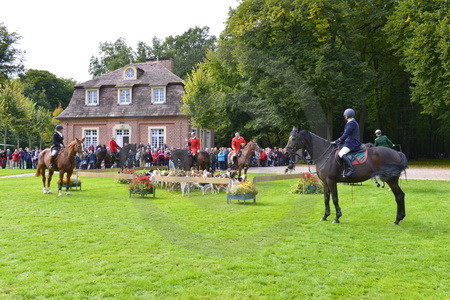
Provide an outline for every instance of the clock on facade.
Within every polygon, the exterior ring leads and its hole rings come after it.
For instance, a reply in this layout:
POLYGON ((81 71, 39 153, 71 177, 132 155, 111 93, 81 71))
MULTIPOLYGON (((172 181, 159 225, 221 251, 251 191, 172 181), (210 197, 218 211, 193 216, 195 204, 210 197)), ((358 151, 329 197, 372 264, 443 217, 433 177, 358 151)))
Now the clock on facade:
POLYGON ((134 76, 135 72, 133 68, 128 68, 127 70, 126 68, 125 74, 126 78, 130 79, 134 78, 134 76))

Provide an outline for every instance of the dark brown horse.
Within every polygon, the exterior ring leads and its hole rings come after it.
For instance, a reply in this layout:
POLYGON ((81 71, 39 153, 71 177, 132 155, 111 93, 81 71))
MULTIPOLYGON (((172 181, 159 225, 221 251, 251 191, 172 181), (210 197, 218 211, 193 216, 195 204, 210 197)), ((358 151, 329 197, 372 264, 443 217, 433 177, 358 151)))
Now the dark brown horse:
POLYGON ((192 155, 190 155, 189 151, 184 149, 177 149, 172 152, 171 157, 169 161, 169 167, 182 170, 189 171, 193 167, 197 166, 201 170, 209 170, 210 166, 210 155, 207 151, 200 150, 195 161, 192 155))
POLYGON ((118 168, 123 168, 125 161, 127 161, 130 150, 133 154, 136 154, 136 144, 128 144, 121 148, 118 154, 118 155, 117 159, 116 157, 110 150, 106 149, 100 149, 95 152, 95 157, 96 161, 95 166, 96 170, 101 168, 101 164, 103 160, 107 160, 111 162, 113 164, 115 161, 118 168))
MULTIPOLYGON (((58 189, 58 196, 63 196, 61 191, 63 182, 64 174, 67 173, 66 195, 70 195, 69 189, 70 185, 70 178, 72 174, 75 167, 75 156, 78 154, 83 155, 84 145, 84 138, 80 140, 81 139, 76 138, 75 140, 68 144, 68 146, 60 151, 56 159, 55 164, 56 168, 59 172, 58 189)), ((43 188, 43 194, 51 194, 50 185, 53 174, 55 170, 51 169, 49 171, 48 178, 46 178, 45 171, 50 163, 50 157, 51 151, 48 147, 40 153, 38 157, 37 170, 35 176, 42 176, 43 188)))
POLYGON ((333 223, 339 223, 339 219, 342 215, 341 209, 338 202, 338 197, 337 182, 345 182, 352 183, 361 182, 377 176, 382 180, 388 183, 395 197, 397 205, 397 215, 394 224, 398 225, 404 218, 406 214, 405 211, 404 193, 399 185, 399 178, 401 174, 407 167, 407 158, 402 152, 398 152, 392 149, 384 147, 369 147, 367 150, 367 160, 362 164, 354 165, 356 176, 351 178, 343 178, 342 175, 341 167, 335 157, 337 146, 322 138, 305 130, 298 130, 294 127, 290 135, 286 148, 292 154, 299 149, 306 149, 313 160, 316 164, 316 169, 319 177, 323 183, 324 193, 325 213, 321 220, 325 222, 330 214, 330 193, 337 213, 333 223))
POLYGON ((228 155, 228 163, 230 167, 231 168, 238 171, 238 178, 241 177, 241 172, 243 168, 245 177, 246 175, 249 167, 251 163, 252 153, 258 149, 259 147, 257 143, 252 139, 246 145, 242 150, 241 156, 239 157, 234 157, 235 152, 230 152, 228 155))

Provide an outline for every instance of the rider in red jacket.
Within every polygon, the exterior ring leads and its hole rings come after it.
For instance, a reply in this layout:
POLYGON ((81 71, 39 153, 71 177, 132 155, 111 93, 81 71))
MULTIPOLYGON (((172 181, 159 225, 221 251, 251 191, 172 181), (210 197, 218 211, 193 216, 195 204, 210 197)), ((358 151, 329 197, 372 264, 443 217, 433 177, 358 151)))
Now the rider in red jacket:
POLYGON ((192 131, 191 136, 189 139, 189 149, 192 153, 193 155, 197 155, 201 147, 201 143, 199 138, 195 135, 195 132, 193 132, 192 131))
POLYGON ((121 148, 116 142, 114 137, 111 137, 111 140, 109 142, 109 148, 112 153, 115 157, 116 158, 118 157, 118 153, 121 148))

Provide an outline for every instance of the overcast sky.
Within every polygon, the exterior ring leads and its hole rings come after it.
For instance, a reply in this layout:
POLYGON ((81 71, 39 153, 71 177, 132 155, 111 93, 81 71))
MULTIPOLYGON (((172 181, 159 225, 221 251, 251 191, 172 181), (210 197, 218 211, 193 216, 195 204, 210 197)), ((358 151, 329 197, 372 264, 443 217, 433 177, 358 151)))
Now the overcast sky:
POLYGON ((141 40, 151 45, 151 39, 155 36, 162 39, 170 35, 178 35, 195 26, 209 26, 211 34, 218 36, 226 26, 224 24, 228 17, 228 11, 230 7, 237 7, 239 0, 131 0, 79 0, 75 1, 53 0, 7 0, 0 3, 0 23, 3 22, 9 32, 16 32, 23 37, 15 47, 25 51, 25 68, 30 69, 36 69, 47 70, 59 77, 66 78, 72 78, 79 82, 85 81, 91 78, 88 72, 89 62, 91 55, 98 56, 100 42, 113 42, 120 37, 125 38, 127 45, 136 48, 137 42, 141 40))

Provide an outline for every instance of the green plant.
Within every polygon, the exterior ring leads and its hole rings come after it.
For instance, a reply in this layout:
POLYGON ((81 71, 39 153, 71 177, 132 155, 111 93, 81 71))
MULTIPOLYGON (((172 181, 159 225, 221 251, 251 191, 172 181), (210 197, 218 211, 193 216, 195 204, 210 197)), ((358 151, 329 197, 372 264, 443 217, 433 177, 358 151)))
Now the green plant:
POLYGON ((259 193, 258 192, 256 188, 251 181, 247 181, 246 179, 246 181, 234 183, 226 192, 234 195, 251 194, 256 195, 259 193))
POLYGON ((314 173, 305 172, 299 179, 294 185, 291 185, 291 193, 296 194, 304 194, 319 193, 323 193, 323 187, 317 175, 313 174, 314 173))
POLYGON ((138 175, 137 175, 131 180, 129 188, 131 192, 136 193, 145 193, 152 192, 154 188, 154 185, 150 178, 151 177, 144 174, 140 174, 138 175))

